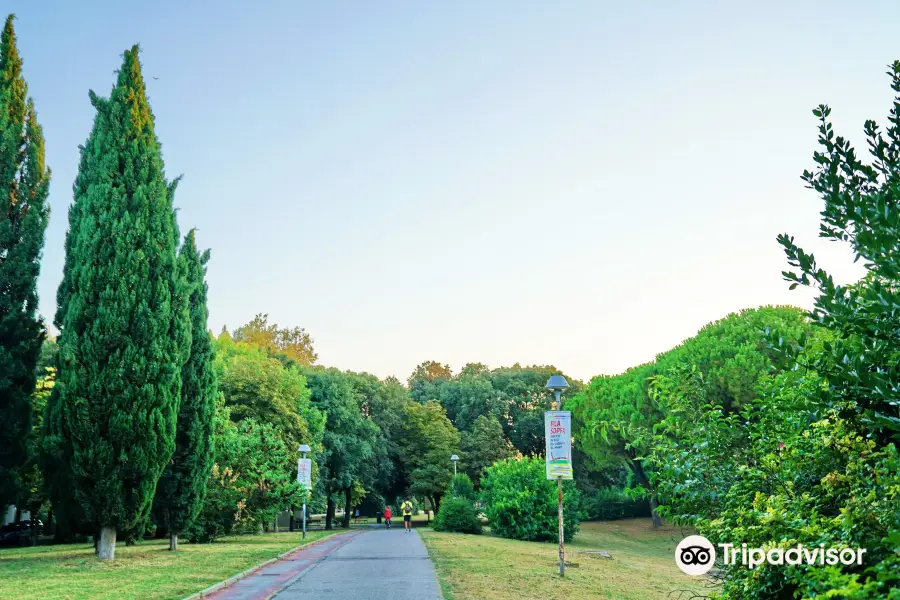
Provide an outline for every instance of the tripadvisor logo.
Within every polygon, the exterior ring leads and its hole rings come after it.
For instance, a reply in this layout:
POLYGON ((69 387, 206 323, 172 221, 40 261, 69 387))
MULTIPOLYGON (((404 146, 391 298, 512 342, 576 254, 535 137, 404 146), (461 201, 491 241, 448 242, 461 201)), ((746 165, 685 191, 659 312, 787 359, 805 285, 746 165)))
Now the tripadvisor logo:
MULTIPOLYGON (((722 551, 724 565, 742 565, 752 569, 763 564, 778 565, 796 565, 805 564, 810 565, 833 566, 839 563, 846 565, 861 565, 866 549, 838 548, 826 548, 823 543, 816 547, 807 547, 801 544, 788 548, 748 548, 746 543, 739 546, 728 544, 717 544, 722 551)), ((675 552, 675 562, 684 573, 695 576, 703 575, 710 571, 715 563, 716 553, 714 545, 703 536, 693 535, 685 538, 677 546, 675 552)))
POLYGON ((675 553, 675 559, 676 563, 681 570, 688 575, 697 576, 705 574, 711 569, 715 561, 716 556, 716 552, 712 543, 703 536, 695 535, 687 537, 680 542, 676 548, 675 553))

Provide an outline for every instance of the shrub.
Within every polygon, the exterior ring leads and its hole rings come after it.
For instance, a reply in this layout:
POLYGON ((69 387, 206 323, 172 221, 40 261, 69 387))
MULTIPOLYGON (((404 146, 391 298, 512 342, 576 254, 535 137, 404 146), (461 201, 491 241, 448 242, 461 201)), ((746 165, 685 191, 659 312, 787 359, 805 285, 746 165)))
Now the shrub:
POLYGON ((462 498, 474 503, 475 497, 474 485, 470 477, 466 473, 461 473, 454 476, 451 481, 449 492, 451 496, 462 498))
MULTIPOLYGON (((546 479, 544 459, 537 457, 507 459, 496 463, 487 469, 482 480, 482 494, 485 506, 485 515, 491 523, 491 531, 503 537, 528 541, 558 541, 557 492, 557 482, 546 479)), ((564 530, 565 541, 571 541, 577 533, 581 516, 579 492, 572 481, 563 481, 565 515, 564 530)))
POLYGON ((432 528, 437 531, 477 534, 481 533, 482 527, 473 503, 468 499, 460 497, 449 497, 443 501, 433 523, 432 528))
POLYGON ((598 490, 596 494, 582 496, 582 506, 585 517, 589 520, 606 521, 633 518, 647 518, 651 516, 648 502, 644 499, 637 499, 629 497, 623 490, 616 488, 603 488, 598 490))

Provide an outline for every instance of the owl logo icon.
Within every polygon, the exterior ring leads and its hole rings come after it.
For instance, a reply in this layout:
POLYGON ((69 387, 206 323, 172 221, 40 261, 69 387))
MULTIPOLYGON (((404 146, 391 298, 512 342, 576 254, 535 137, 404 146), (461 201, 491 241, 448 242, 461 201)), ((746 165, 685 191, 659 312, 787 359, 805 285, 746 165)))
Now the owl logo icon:
POLYGON ((680 542, 676 548, 675 553, 675 562, 682 571, 688 575, 697 576, 703 575, 710 571, 714 564, 716 555, 715 548, 711 542, 702 536, 696 535, 692 535, 687 537, 680 542))

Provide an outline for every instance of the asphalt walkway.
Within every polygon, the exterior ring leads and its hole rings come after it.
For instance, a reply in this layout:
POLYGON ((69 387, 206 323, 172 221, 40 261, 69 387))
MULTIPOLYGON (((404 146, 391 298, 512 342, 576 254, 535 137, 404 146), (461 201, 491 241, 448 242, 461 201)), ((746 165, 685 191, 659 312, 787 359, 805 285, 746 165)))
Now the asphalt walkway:
POLYGON ((308 548, 299 550, 208 597, 215 600, 293 600, 324 599, 369 600, 442 600, 434 569, 420 536, 414 531, 406 534, 401 527, 388 530, 378 528, 333 535, 308 548))
POLYGON ((297 580, 275 596, 276 600, 340 599, 355 600, 441 600, 442 596, 436 578, 435 571, 418 532, 407 533, 401 528, 371 530, 356 536, 348 543, 336 549, 297 580))

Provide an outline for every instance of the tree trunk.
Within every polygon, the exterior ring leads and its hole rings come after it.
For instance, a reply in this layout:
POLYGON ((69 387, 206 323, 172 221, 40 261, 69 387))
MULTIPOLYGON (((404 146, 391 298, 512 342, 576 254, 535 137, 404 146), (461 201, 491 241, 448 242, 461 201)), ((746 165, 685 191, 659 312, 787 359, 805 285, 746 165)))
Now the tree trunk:
POLYGON ((655 529, 659 528, 662 524, 662 520, 657 511, 658 505, 658 499, 655 494, 649 498, 649 503, 651 512, 652 524, 653 528, 655 529))
POLYGON ((333 530, 333 523, 335 515, 335 502, 333 498, 329 495, 327 502, 326 519, 326 530, 333 530))
POLYGON ((441 499, 442 495, 440 494, 435 494, 433 500, 432 506, 434 514, 436 515, 438 513, 441 499))
POLYGON ((351 504, 352 488, 348 487, 345 491, 345 512, 343 520, 343 528, 347 529, 350 527, 351 509, 351 504))
POLYGON ((290 515, 289 522, 289 532, 294 532, 295 528, 295 509, 294 505, 291 505, 289 515, 290 515))
POLYGON ((642 464, 639 460, 628 460, 629 467, 630 467, 638 484, 651 493, 649 501, 651 512, 651 517, 654 530, 662 525, 662 521, 657 511, 658 503, 658 498, 647 477, 643 469, 642 464))
POLYGON ((177 551, 178 547, 178 535, 174 533, 171 533, 169 539, 169 551, 177 551))
POLYGON ((53 511, 52 504, 48 510, 48 514, 47 525, 46 523, 45 528, 44 535, 54 535, 53 522, 53 511))
POLYGON ((115 555, 116 533, 116 528, 113 526, 102 526, 98 550, 98 556, 100 560, 113 560, 115 555))
POLYGON ((14 520, 14 523, 19 523, 21 520, 21 511, 22 513, 20 506, 16 505, 14 520))

